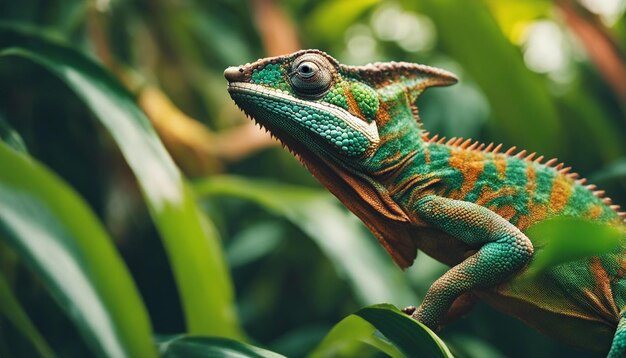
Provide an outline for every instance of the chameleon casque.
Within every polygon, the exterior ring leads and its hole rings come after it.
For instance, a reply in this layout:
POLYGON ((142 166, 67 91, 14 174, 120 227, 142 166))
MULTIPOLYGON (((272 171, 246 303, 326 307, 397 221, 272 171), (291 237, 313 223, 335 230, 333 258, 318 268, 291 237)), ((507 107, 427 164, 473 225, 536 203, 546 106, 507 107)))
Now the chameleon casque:
POLYGON ((621 246, 608 253, 558 265, 541 274, 525 285, 517 285, 515 280, 526 268, 536 249, 524 233, 531 224, 556 216, 581 217, 623 226, 626 215, 599 191, 553 160, 545 161, 523 151, 514 154, 514 148, 500 153, 501 146, 453 138, 445 141, 424 131, 419 122, 415 101, 426 87, 452 85, 458 80, 449 72, 423 65, 400 62, 378 63, 361 66, 345 66, 319 50, 303 50, 289 55, 269 58, 225 70, 229 93, 237 105, 280 140, 308 169, 318 180, 366 224, 402 269, 412 265, 418 249, 452 267, 431 286, 419 308, 404 311, 431 328, 437 328, 452 306, 462 307, 466 297, 482 299, 498 309, 516 317, 542 332, 577 346, 606 353, 611 357, 626 356, 626 246, 621 246))

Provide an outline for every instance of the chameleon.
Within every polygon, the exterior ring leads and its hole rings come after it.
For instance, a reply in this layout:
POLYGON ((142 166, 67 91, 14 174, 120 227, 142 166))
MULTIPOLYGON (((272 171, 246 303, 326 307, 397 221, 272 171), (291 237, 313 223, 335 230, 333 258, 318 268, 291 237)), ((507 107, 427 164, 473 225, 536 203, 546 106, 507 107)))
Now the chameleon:
POLYGON ((437 329, 456 312, 465 312, 474 300, 480 299, 546 334, 579 347, 604 353, 612 358, 626 356, 626 245, 619 245, 610 252, 556 265, 523 285, 517 283, 538 250, 524 233, 531 225, 558 216, 585 218, 624 229, 626 214, 605 195, 562 164, 513 147, 503 152, 502 145, 484 144, 470 139, 440 138, 423 130, 415 101, 427 87, 452 85, 459 79, 448 71, 424 65, 402 62, 383 62, 354 67, 342 64, 324 52, 310 49, 225 69, 229 94, 239 108, 278 139, 315 177, 369 228, 400 268, 405 269, 413 263, 419 249, 451 268, 433 283, 419 306, 405 309, 405 313, 432 329, 437 329))

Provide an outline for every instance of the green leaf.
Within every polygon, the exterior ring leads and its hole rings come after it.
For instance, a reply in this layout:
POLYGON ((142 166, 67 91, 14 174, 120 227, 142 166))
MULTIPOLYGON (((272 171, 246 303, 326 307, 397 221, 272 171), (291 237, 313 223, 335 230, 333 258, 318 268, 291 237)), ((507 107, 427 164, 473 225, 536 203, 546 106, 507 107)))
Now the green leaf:
POLYGON ((379 304, 364 308, 338 323, 329 333, 312 354, 311 358, 342 356, 350 356, 351 350, 355 350, 359 344, 367 344, 375 347, 392 357, 405 357, 447 358, 452 356, 445 344, 438 336, 425 326, 416 321, 393 306, 388 304, 379 304), (383 334, 386 340, 376 334, 376 330, 383 334))
POLYGON ((205 334, 238 337, 242 335, 238 324, 234 306, 233 289, 216 230, 201 214, 185 180, 169 155, 146 117, 136 105, 132 97, 107 71, 87 57, 65 45, 28 30, 0 24, 0 56, 21 56, 42 66, 57 76, 76 93, 110 133, 135 175, 146 200, 150 212, 160 234, 169 257, 178 287, 189 332, 196 334, 205 334))
POLYGON ((408 357, 441 357, 446 358, 452 356, 445 344, 438 336, 427 327, 413 319, 393 306, 388 304, 380 304, 364 308, 355 313, 373 325, 398 348, 408 357))
POLYGON ((67 313, 79 327, 79 332, 99 356, 125 356, 150 357, 155 355, 148 315, 127 269, 101 224, 83 200, 64 182, 39 164, 7 147, 4 143, 0 142, 0 167, 9 169, 0 171, 0 237, 6 240, 37 275, 67 313))
POLYGON ((45 340, 40 334, 13 293, 9 284, 0 272, 0 315, 4 315, 7 319, 18 330, 29 340, 41 357, 54 357, 54 353, 45 340))
POLYGON ((536 248, 534 258, 528 269, 529 274, 536 274, 548 268, 562 263, 579 259, 590 256, 603 254, 617 247, 622 239, 626 239, 626 233, 615 227, 608 224, 570 217, 559 217, 542 221, 528 228, 526 234, 536 248))
POLYGON ((340 208, 336 201, 325 191, 273 182, 248 179, 232 176, 215 176, 195 182, 194 188, 198 196, 229 196, 249 200, 278 215, 284 217, 311 237, 332 262, 339 273, 345 275, 361 303, 368 304, 379 302, 393 302, 399 305, 409 305, 417 302, 417 298, 411 290, 406 278, 398 268, 393 265, 392 260, 383 253, 382 247, 371 237, 367 237, 362 226, 352 214, 340 208))
POLYGON ((247 357, 252 358, 284 358, 284 356, 279 354, 234 340, 223 338, 214 337, 184 336, 180 336, 163 342, 159 344, 160 351, 162 358, 220 358, 224 357, 241 358, 247 357))
POLYGON ((389 341, 378 335, 375 327, 359 316, 351 315, 342 320, 334 326, 324 339, 315 349, 309 357, 311 358, 334 357, 348 357, 357 355, 361 346, 365 344, 373 347, 393 358, 401 358, 405 356, 394 346, 389 341))

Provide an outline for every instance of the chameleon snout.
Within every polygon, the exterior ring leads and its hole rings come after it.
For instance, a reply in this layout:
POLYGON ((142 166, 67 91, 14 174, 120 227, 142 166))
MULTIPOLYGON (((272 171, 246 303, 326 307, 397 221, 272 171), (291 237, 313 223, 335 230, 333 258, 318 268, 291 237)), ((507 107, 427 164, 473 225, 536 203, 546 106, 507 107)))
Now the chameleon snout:
POLYGON ((242 67, 234 67, 232 66, 227 68, 224 72, 224 77, 230 82, 240 82, 244 80, 244 71, 242 67))

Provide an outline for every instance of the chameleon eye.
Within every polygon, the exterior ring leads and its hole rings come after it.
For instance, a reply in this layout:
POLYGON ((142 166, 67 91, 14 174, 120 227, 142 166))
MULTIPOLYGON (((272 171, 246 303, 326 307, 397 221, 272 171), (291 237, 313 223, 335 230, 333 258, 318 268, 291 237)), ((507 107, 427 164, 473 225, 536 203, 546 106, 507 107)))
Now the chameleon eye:
POLYGON ((297 72, 298 76, 303 77, 301 78, 307 79, 313 77, 319 70, 318 66, 314 63, 309 61, 305 62, 302 62, 298 67, 297 72))
POLYGON ((305 54, 293 62, 290 78, 291 84, 295 92, 304 97, 315 99, 322 97, 330 87, 333 77, 330 63, 324 58, 317 54, 305 54))

